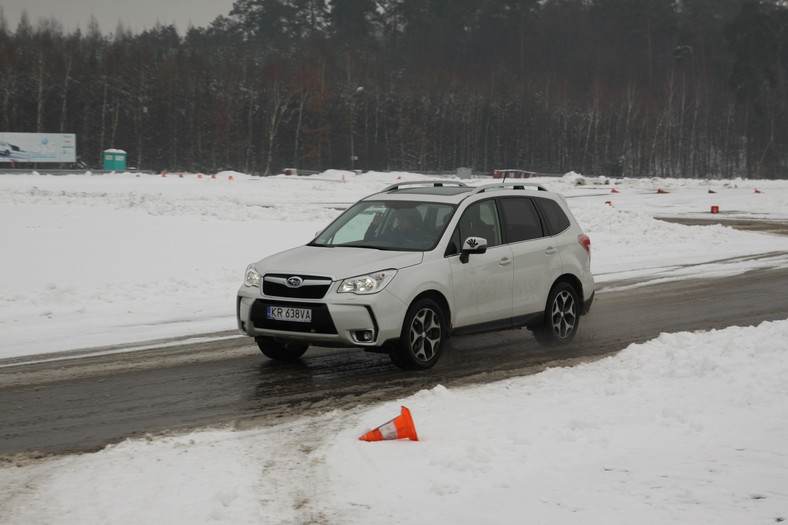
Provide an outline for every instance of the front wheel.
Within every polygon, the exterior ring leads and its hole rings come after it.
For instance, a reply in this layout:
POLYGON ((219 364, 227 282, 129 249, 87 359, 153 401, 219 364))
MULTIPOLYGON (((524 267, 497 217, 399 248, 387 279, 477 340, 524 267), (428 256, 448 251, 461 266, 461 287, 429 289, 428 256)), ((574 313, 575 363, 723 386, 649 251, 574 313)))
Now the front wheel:
POLYGON ((274 338, 258 336, 255 341, 263 354, 267 357, 274 360, 285 362, 292 362, 297 361, 307 350, 310 344, 302 343, 290 343, 277 341, 274 338))
POLYGON ((549 294, 543 323, 533 327, 533 333, 537 341, 544 346, 560 346, 570 343, 576 334, 579 325, 580 309, 578 294, 572 286, 563 282, 555 285, 549 294))
POLYGON ((408 310, 403 325, 399 342, 390 352, 391 359, 399 367, 411 370, 423 370, 434 366, 441 354, 446 337, 445 323, 442 310, 433 300, 425 298, 415 302, 408 310))

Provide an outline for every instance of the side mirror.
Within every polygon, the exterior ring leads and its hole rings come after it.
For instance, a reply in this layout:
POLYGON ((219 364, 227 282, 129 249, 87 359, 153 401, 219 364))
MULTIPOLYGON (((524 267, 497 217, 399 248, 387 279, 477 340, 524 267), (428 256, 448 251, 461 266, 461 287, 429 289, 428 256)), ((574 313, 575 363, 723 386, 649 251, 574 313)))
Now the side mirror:
POLYGON ((470 254, 482 254, 487 252, 487 239, 480 237, 469 237, 464 241, 460 256, 460 261, 464 264, 468 262, 470 254))

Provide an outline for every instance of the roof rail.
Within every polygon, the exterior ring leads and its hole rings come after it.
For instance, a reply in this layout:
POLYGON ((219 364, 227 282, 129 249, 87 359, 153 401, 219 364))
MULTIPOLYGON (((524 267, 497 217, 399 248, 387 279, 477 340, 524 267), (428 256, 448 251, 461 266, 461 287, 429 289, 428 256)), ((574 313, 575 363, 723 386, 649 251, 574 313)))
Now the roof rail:
POLYGON ((381 191, 381 193, 397 190, 404 186, 424 185, 428 186, 437 187, 442 187, 446 185, 452 185, 460 187, 468 187, 467 185, 461 182, 457 181, 443 181, 433 180, 431 181, 405 181, 393 184, 381 191))
POLYGON ((489 190, 494 189, 503 189, 507 188, 514 189, 519 189, 523 190, 527 188, 534 188, 540 191, 549 191, 544 186, 534 183, 507 181, 498 183, 486 184, 475 187, 469 196, 489 190))

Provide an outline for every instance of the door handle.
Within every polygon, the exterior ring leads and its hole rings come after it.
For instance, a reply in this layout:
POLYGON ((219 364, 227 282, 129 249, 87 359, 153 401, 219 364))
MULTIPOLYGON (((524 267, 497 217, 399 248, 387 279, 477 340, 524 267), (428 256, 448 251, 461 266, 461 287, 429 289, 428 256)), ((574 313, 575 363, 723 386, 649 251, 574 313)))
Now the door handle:
POLYGON ((553 247, 549 247, 545 250, 545 254, 548 255, 552 255, 556 253, 557 249, 553 247))
POLYGON ((509 257, 504 257, 499 261, 499 265, 504 266, 509 265, 512 261, 513 260, 509 257))

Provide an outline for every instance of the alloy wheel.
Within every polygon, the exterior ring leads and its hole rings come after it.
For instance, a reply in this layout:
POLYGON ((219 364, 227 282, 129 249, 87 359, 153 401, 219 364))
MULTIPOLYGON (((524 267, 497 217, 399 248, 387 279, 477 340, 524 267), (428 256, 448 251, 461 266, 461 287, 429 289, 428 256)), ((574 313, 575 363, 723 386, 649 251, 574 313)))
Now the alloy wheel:
POLYGON ((552 308, 551 319, 553 330, 556 336, 563 340, 573 333, 577 319, 577 305, 573 296, 567 290, 562 290, 556 296, 553 302, 552 308))
POLYGON ((441 341, 442 333, 440 321, 436 313, 431 308, 422 308, 414 317, 409 330, 409 337, 410 347, 413 355, 418 361, 426 362, 432 359, 435 355, 436 350, 439 346, 441 341))

